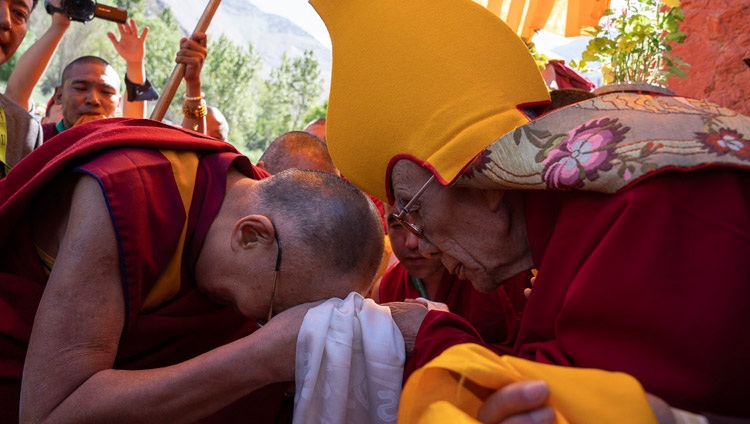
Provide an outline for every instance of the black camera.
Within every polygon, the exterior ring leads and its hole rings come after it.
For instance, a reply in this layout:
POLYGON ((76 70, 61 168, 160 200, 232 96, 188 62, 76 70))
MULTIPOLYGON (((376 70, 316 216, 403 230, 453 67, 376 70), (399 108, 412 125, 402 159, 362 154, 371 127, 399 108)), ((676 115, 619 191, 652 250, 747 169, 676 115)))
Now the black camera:
POLYGON ((57 7, 51 4, 49 0, 45 0, 45 8, 48 14, 52 14, 56 12, 65 14, 71 20, 85 23, 95 18, 99 18, 123 24, 126 23, 128 15, 127 10, 120 8, 99 4, 94 0, 61 0, 61 7, 57 7))

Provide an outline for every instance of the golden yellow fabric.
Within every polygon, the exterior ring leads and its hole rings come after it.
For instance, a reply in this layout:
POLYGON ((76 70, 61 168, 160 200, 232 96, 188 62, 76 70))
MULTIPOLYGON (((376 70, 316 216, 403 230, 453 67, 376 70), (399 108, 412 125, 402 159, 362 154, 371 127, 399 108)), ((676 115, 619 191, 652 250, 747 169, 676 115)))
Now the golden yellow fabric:
POLYGON ((342 174, 365 191, 383 200, 387 198, 391 166, 399 157, 407 157, 432 169, 443 184, 450 184, 476 155, 498 138, 530 120, 518 109, 522 106, 548 103, 549 95, 539 70, 525 45, 515 33, 496 16, 471 0, 309 0, 326 24, 332 39, 333 61, 332 78, 327 119, 327 142, 332 157, 342 174))
POLYGON ((597 25, 610 4, 610 0, 474 0, 502 19, 520 36, 530 40, 536 31, 543 29, 558 35, 569 37, 580 36, 585 29, 593 27, 597 25))
POLYGON ((476 423, 475 418, 485 398, 495 391, 513 382, 529 380, 545 380, 550 386, 550 405, 555 411, 557 423, 591 424, 606 423, 610 424, 629 423, 656 424, 656 420, 647 401, 643 389, 633 377, 623 373, 548 365, 509 356, 499 356, 481 346, 474 344, 463 344, 452 347, 417 371, 408 380, 402 393, 399 411, 398 423, 476 423))
POLYGON ((174 255, 154 286, 145 299, 142 311, 149 311, 158 306, 178 292, 181 284, 181 272, 182 258, 188 223, 188 218, 200 159, 194 151, 182 151, 162 150, 161 152, 170 163, 172 167, 175 179, 185 211, 186 218, 183 227, 174 255))
POLYGON ((73 126, 75 126, 90 122, 96 121, 102 119, 107 119, 108 117, 104 115, 83 115, 79 117, 79 118, 74 124, 73 126))
POLYGON ((55 261, 55 257, 54 257, 45 251, 35 243, 34 246, 38 256, 44 267, 44 273, 48 278, 51 274, 51 269, 53 268, 55 261))

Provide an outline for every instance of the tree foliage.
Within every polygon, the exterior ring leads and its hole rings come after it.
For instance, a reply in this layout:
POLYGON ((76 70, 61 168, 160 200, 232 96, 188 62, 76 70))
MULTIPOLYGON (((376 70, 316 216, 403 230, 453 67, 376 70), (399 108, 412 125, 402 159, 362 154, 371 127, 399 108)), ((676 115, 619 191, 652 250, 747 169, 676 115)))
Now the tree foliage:
MULTIPOLYGON (((313 117, 324 117, 328 102, 320 102, 323 86, 320 68, 311 51, 305 51, 301 57, 291 57, 285 54, 279 66, 265 71, 260 55, 253 45, 238 46, 223 35, 215 39, 209 37, 208 56, 201 75, 201 82, 208 104, 217 107, 226 117, 230 126, 229 141, 243 151, 262 150, 276 137, 286 131, 301 129, 313 117)), ((175 66, 174 58, 179 46, 179 39, 184 36, 170 9, 158 9, 148 0, 109 0, 108 4, 127 9, 130 17, 135 18, 140 31, 145 25, 149 27, 146 49, 146 75, 158 91, 164 87, 175 66)), ((37 103, 45 104, 58 84, 62 70, 67 63, 83 55, 97 55, 108 61, 118 70, 123 70, 126 66, 107 38, 106 31, 117 33, 116 23, 95 19, 85 24, 74 22, 66 33, 45 75, 36 88, 34 97, 37 103)), ((50 18, 39 6, 32 15, 28 34, 14 58, 0 68, 0 83, 6 82, 18 57, 48 29, 50 18)), ((182 121, 181 111, 183 83, 172 101, 166 119, 178 123, 182 121)))
POLYGON ((665 85, 670 76, 687 77, 685 69, 690 67, 679 57, 671 54, 672 44, 684 42, 688 35, 678 29, 684 18, 684 13, 680 7, 680 0, 628 0, 621 11, 607 10, 600 24, 591 31, 592 38, 583 53, 580 61, 570 63, 574 67, 586 71, 590 63, 600 64, 605 83, 623 83, 644 82, 654 84, 665 85))
POLYGON ((306 51, 302 57, 290 58, 285 54, 280 65, 272 71, 269 78, 264 82, 260 96, 260 110, 253 139, 248 144, 249 148, 264 149, 277 136, 294 129, 299 129, 305 125, 305 118, 322 91, 322 85, 319 66, 311 51, 306 51))
POLYGON ((245 147, 248 136, 254 132, 254 125, 257 108, 257 94, 259 83, 258 78, 262 68, 261 58, 251 43, 245 50, 235 45, 226 37, 222 35, 218 40, 209 43, 209 53, 202 74, 202 85, 206 94, 207 103, 218 108, 225 115, 230 126, 229 141, 236 146, 245 147))

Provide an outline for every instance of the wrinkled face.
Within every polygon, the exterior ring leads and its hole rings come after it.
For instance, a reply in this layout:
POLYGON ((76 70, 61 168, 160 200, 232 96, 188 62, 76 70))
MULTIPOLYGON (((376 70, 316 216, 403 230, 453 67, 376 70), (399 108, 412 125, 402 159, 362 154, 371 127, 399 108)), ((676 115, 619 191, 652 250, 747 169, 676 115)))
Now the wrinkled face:
POLYGON ((66 127, 70 128, 82 117, 88 116, 93 118, 114 117, 120 102, 119 88, 120 82, 118 75, 111 66, 107 66, 101 63, 79 63, 71 67, 62 86, 56 90, 55 102, 62 105, 63 117, 66 127))
MULTIPOLYGON (((424 238, 420 239, 410 232, 407 237, 418 241, 420 252, 426 257, 439 258, 448 271, 463 279, 470 280, 478 290, 486 292, 494 290, 505 280, 532 266, 526 231, 522 202, 519 193, 444 186, 433 182, 411 208, 407 219, 424 230, 424 238)), ((408 160, 401 160, 393 167, 392 182, 397 211, 403 207, 431 176, 429 171, 408 160)))
POLYGON ((444 268, 439 258, 432 257, 430 258, 424 257, 419 251, 419 242, 417 237, 408 237, 410 233, 401 225, 392 218, 388 220, 388 235, 390 240, 393 253, 399 260, 410 275, 423 280, 438 274, 442 275, 444 268))
POLYGON ((0 64, 4 63, 10 59, 16 51, 25 37, 32 8, 32 0, 0 0, 0 64))

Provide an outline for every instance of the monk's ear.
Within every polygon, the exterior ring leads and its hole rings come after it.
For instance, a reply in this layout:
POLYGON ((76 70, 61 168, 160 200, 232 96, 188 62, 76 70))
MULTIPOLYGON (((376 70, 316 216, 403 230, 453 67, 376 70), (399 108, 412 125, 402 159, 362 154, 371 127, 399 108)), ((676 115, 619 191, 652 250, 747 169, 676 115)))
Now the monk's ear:
POLYGON ((261 160, 257 162, 255 166, 259 168, 267 171, 264 161, 261 160))
POLYGON ((235 225, 232 234, 232 250, 250 249, 262 245, 275 243, 275 230, 273 225, 267 217, 262 215, 249 215, 240 219, 235 225))
POLYGON ((497 212, 500 208, 505 194, 505 190, 488 189, 484 189, 482 194, 484 197, 490 211, 497 212))
POLYGON ((54 103, 58 105, 62 105, 62 86, 56 86, 55 89, 53 97, 54 99, 54 103))

